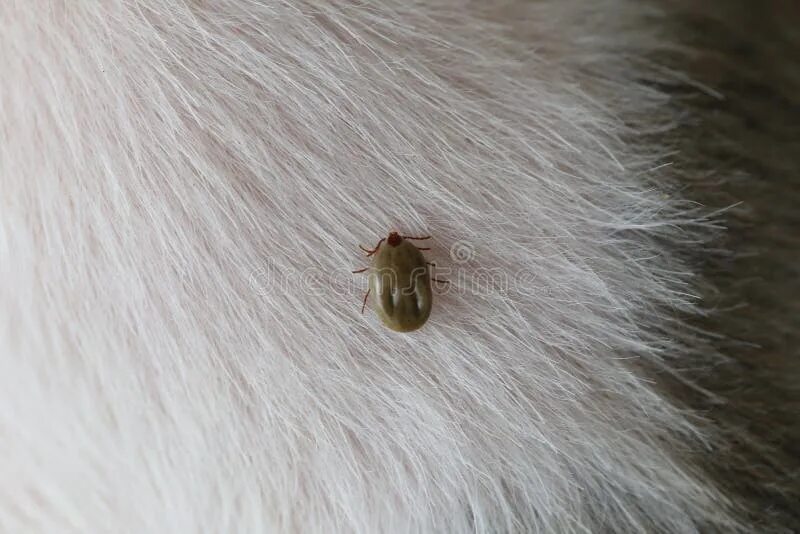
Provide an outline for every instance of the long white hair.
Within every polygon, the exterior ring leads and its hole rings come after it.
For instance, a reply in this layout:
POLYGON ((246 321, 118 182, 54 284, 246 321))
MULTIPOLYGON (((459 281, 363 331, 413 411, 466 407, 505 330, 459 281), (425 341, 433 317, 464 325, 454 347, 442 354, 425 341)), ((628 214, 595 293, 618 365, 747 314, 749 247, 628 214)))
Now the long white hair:
POLYGON ((430 0, 333 1, 151 0, 65 3, 33 0, 0 5, 0 529, 4 532, 303 532, 728 532, 751 527, 738 495, 708 470, 708 462, 728 438, 714 414, 691 409, 690 396, 718 401, 700 382, 703 371, 724 360, 695 318, 704 314, 699 258, 712 253, 725 216, 690 200, 684 186, 699 177, 670 140, 690 109, 666 94, 672 86, 700 96, 716 92, 665 66, 671 54, 687 54, 665 31, 664 13, 629 0, 509 2, 430 0), (429 323, 413 334, 390 333, 369 310, 359 313, 367 280, 349 273, 369 264, 357 245, 372 246, 390 231, 432 236, 426 256, 451 286, 440 288, 429 323))

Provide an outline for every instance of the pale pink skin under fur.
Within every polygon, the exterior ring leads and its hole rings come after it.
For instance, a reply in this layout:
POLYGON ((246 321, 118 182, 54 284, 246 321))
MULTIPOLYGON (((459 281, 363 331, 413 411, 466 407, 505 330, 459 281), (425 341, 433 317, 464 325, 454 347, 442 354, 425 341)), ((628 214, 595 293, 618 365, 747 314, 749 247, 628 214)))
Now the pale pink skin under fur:
POLYGON ((676 367, 694 338, 676 317, 695 310, 691 274, 670 248, 693 247, 711 226, 702 210, 686 203, 669 186, 677 176, 662 146, 638 143, 639 133, 671 126, 665 96, 636 82, 645 67, 630 60, 659 44, 641 23, 644 7, 623 0, 522 2, 491 10, 482 2, 384 0, 366 5, 341 1, 81 2, 30 0, 0 4, 0 424, 0 531, 20 533, 269 532, 694 532, 706 524, 732 531, 739 519, 726 497, 695 465, 693 455, 713 439, 713 428, 697 428, 699 419, 678 409, 639 368, 676 367), (366 263, 357 244, 372 245, 391 230, 433 237, 428 258, 468 282, 482 268, 512 276, 505 287, 480 292, 464 283, 436 297, 433 315, 423 329, 407 336, 390 332, 360 306, 366 279, 348 274, 366 263))

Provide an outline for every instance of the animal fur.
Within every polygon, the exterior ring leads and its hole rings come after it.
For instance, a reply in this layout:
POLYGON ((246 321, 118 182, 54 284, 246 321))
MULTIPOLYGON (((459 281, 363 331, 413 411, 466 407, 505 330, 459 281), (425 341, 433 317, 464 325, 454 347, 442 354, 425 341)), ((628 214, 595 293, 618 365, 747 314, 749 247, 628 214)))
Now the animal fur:
MULTIPOLYGON (((12 1, 0 5, 0 467, 0 531, 12 533, 377 532, 728 532, 792 527, 794 459, 775 436, 751 432, 761 413, 738 401, 748 337, 729 343, 733 323, 715 307, 743 302, 735 264, 737 217, 745 217, 736 191, 712 189, 709 183, 752 183, 763 169, 725 158, 742 149, 735 125, 700 136, 702 117, 738 117, 735 107, 713 116, 700 103, 726 102, 716 83, 738 71, 719 53, 690 41, 690 19, 726 26, 725 15, 675 3, 662 6, 625 0, 480 2, 445 0, 330 1, 158 0, 80 2, 12 1), (409 335, 391 333, 371 314, 358 313, 366 281, 349 274, 365 264, 357 244, 371 245, 391 230, 434 235, 429 256, 452 279, 424 329, 409 335), (705 52, 724 75, 705 84, 699 62, 705 52)), ((756 398, 775 390, 796 406, 797 394, 762 372, 756 398)), ((776 133, 752 134, 766 145, 776 133)))

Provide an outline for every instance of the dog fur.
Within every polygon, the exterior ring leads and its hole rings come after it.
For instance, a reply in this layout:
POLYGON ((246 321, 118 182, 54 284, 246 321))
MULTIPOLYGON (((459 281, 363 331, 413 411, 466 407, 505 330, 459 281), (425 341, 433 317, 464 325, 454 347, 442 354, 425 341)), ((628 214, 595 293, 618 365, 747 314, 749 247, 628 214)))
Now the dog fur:
MULTIPOLYGON (((759 415, 734 401, 744 374, 726 314, 714 310, 716 286, 731 307, 741 301, 729 254, 743 252, 720 234, 744 213, 736 192, 713 190, 712 182, 751 183, 759 169, 719 157, 720 135, 690 143, 705 102, 725 102, 726 94, 697 74, 700 46, 684 37, 684 20, 721 20, 690 6, 647 4, 627 0, 478 2, 449 0, 334 1, 152 0, 61 3, 33 0, 0 5, 0 392, 0 529, 5 532, 358 532, 729 532, 792 527, 791 459, 786 449, 748 427, 759 415), (366 263, 357 245, 372 245, 391 230, 433 236, 429 257, 450 279, 424 329, 409 335, 391 333, 370 313, 358 313, 366 281, 349 274, 366 263), (709 379, 720 368, 726 381, 709 379)), ((777 387, 796 407, 797 393, 775 385, 769 373, 757 384, 763 392, 777 387)), ((734 128, 727 131, 729 155, 740 148, 734 128)))

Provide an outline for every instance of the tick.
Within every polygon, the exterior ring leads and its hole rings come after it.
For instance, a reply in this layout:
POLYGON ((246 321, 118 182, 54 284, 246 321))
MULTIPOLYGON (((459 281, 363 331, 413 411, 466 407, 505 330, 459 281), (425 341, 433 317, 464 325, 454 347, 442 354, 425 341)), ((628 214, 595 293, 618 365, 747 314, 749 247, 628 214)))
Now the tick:
POLYGON ((424 325, 431 313, 432 303, 431 280, 447 283, 431 277, 429 265, 421 252, 431 249, 415 246, 412 241, 430 240, 431 236, 420 237, 402 236, 396 232, 392 232, 385 238, 381 239, 372 250, 359 246, 372 260, 371 266, 352 272, 361 273, 369 270, 369 288, 364 298, 361 310, 363 314, 369 295, 374 294, 373 307, 385 326, 392 330, 400 332, 409 332, 417 329, 424 325))

